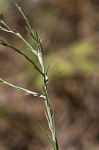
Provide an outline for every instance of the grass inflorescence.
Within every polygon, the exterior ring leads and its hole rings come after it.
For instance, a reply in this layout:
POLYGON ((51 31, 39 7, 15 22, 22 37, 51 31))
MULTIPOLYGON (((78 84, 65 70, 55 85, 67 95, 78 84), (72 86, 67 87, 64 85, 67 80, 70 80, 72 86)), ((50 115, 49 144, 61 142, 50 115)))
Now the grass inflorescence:
POLYGON ((6 47, 9 47, 15 51, 19 54, 23 56, 27 61, 29 61, 36 71, 42 76, 43 82, 43 91, 40 93, 28 90, 21 87, 16 86, 6 81, 1 78, 0 77, 0 82, 1 82, 14 88, 22 91, 26 93, 24 94, 32 95, 43 99, 45 104, 46 109, 45 114, 48 123, 48 127, 50 131, 51 135, 46 131, 45 131, 41 125, 40 126, 46 137, 51 145, 53 150, 59 150, 56 135, 55 126, 54 115, 54 111, 52 111, 51 106, 50 100, 48 94, 48 77, 47 73, 48 69, 46 71, 45 69, 43 55, 43 50, 42 41, 38 34, 37 30, 33 30, 33 29, 28 18, 23 11, 19 5, 13 0, 14 4, 18 10, 20 12, 26 23, 27 27, 25 27, 30 35, 33 41, 34 42, 35 42, 37 49, 35 50, 25 38, 17 31, 15 29, 13 30, 2 20, 0 20, 0 30, 7 33, 15 35, 17 37, 26 45, 27 49, 28 50, 32 51, 32 54, 36 56, 40 65, 40 68, 37 64, 18 48, 10 44, 3 39, 0 39, 0 44, 6 47))

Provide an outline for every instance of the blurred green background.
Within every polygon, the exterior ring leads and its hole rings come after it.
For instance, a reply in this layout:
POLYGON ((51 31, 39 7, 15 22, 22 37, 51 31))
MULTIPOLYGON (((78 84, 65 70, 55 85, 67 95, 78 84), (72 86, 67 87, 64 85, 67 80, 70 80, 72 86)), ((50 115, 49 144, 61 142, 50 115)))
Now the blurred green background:
MULTIPOLYGON (((57 132, 60 148, 60 150, 99 150, 99 76, 98 72, 99 56, 99 4, 98 0, 28 0, 30 1, 22 0, 16 0, 29 18, 34 29, 37 29, 42 39, 44 50, 44 57, 46 69, 50 63, 49 74, 49 93, 52 105, 55 110, 55 115, 57 132)), ((39 126, 40 123, 47 131, 47 123, 44 114, 44 106, 43 101, 40 100, 31 96, 26 96, 22 93, 0 83, 0 150, 45 150, 51 150, 39 126)), ((26 60, 10 49, 0 45, 0 77, 16 85, 35 91, 42 91, 42 78, 31 66, 26 60)), ((25 28, 26 25, 22 17, 11 1, 0 0, 0 13, 3 14, 3 20, 13 29, 17 30, 30 42, 32 46, 35 46, 32 41, 25 28)), ((0 31, 0 37, 24 51, 29 57, 36 61, 36 59, 21 41, 16 37, 0 31)))

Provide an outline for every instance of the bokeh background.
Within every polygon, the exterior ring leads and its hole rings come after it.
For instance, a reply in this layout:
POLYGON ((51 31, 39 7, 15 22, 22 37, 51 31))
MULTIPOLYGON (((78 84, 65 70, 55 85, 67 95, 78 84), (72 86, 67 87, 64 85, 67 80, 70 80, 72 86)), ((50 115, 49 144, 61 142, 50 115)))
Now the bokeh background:
MULTIPOLYGON (((99 0, 27 0, 17 0, 17 1, 29 18, 34 29, 38 29, 41 38, 43 43, 46 67, 50 64, 48 75, 49 75, 49 93, 52 105, 55 110, 56 127, 60 150, 99 150, 99 73, 98 65, 99 63, 99 0)), ((31 96, 27 96, 23 93, 9 87, 0 83, 0 150, 51 150, 51 149, 39 126, 40 123, 46 130, 48 130, 47 123, 44 114, 44 104, 42 100, 31 96)), ((0 77, 16 85, 35 91, 42 91, 42 80, 40 76, 25 59, 13 51, 0 45, 0 77)), ((22 17, 15 7, 12 1, 0 0, 0 11, 3 15, 4 20, 12 29, 16 29, 34 46, 30 37, 24 27, 26 25, 22 17)), ((23 50, 31 58, 36 61, 23 43, 19 39, 14 36, 4 33, 0 31, 0 38, 4 38, 8 42, 23 50)))

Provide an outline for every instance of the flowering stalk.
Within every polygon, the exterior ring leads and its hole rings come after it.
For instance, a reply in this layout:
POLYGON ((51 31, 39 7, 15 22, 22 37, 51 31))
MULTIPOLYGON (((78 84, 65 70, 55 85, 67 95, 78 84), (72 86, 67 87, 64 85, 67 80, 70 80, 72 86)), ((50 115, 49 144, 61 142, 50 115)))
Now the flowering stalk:
POLYGON ((54 117, 54 113, 51 109, 50 98, 49 100, 48 91, 48 80, 47 71, 46 73, 44 64, 43 55, 43 48, 41 40, 39 37, 38 32, 33 30, 28 18, 27 18, 25 14, 19 5, 13 0, 14 3, 16 7, 19 11, 24 19, 27 25, 27 27, 26 28, 31 36, 37 47, 37 50, 34 49, 29 43, 18 31, 14 30, 13 30, 2 20, 0 20, 0 30, 10 34, 12 34, 16 36, 25 44, 28 49, 32 51, 32 52, 38 59, 39 63, 41 67, 38 67, 36 63, 32 60, 24 53, 20 50, 14 46, 8 43, 2 39, 0 39, 0 44, 4 46, 12 48, 15 51, 21 55, 31 63, 35 70, 37 70, 41 75, 43 79, 43 90, 42 94, 25 89, 14 85, 8 82, 7 82, 0 78, 0 82, 1 82, 14 88, 25 92, 25 94, 36 96, 42 98, 43 98, 45 105, 46 109, 45 114, 48 124, 48 127, 50 131, 51 135, 47 134, 49 133, 43 129, 41 125, 40 126, 46 137, 50 143, 52 147, 53 150, 59 150, 56 135, 55 126, 54 117))

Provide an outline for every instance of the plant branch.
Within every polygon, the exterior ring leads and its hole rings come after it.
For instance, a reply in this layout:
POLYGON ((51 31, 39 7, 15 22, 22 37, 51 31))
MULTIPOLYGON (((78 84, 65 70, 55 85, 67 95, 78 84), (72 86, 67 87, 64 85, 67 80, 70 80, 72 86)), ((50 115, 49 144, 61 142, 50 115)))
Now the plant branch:
POLYGON ((24 94, 32 95, 38 97, 44 98, 45 100, 45 96, 39 93, 34 92, 20 87, 18 86, 16 86, 8 82, 7 82, 4 80, 0 78, 0 82, 4 82, 3 83, 12 87, 21 91, 24 91, 26 93, 24 94))
MULTIPOLYGON (((47 132, 45 132, 46 137, 47 137, 51 144, 53 148, 53 150, 59 150, 56 136, 55 128, 54 115, 51 110, 51 105, 50 100, 48 94, 48 87, 47 89, 48 85, 48 77, 46 71, 45 73, 44 60, 43 62, 42 48, 43 48, 41 43, 39 40, 38 45, 38 59, 40 64, 42 68, 42 71, 44 75, 43 80, 44 84, 43 88, 45 97, 45 105, 46 109, 45 114, 48 124, 49 130, 51 131, 52 137, 49 136, 47 132)), ((37 34, 38 39, 40 39, 38 33, 37 34)))
POLYGON ((22 40, 26 45, 29 49, 30 50, 36 55, 37 55, 36 49, 35 51, 33 48, 25 39, 20 33, 15 30, 13 30, 5 23, 1 20, 0 19, 0 24, 1 24, 0 27, 0 30, 6 32, 13 34, 22 40), (4 27, 3 27, 1 25, 2 25, 6 26, 4 27))
POLYGON ((51 137, 46 130, 45 132, 44 130, 41 126, 42 130, 46 136, 46 137, 50 143, 53 149, 54 150, 59 150, 58 144, 56 136, 55 128, 54 113, 51 109, 51 103, 48 94, 48 75, 47 77, 48 68, 46 72, 45 69, 43 57, 43 48, 41 40, 39 37, 37 30, 35 31, 33 31, 33 30, 28 18, 27 18, 25 14, 19 5, 13 0, 14 3, 17 8, 23 17, 27 25, 27 27, 26 28, 31 36, 37 47, 37 51, 33 49, 33 48, 29 43, 29 42, 25 40, 25 39, 20 33, 15 30, 13 30, 5 23, 1 20, 0 23, 0 30, 13 34, 21 39, 29 49, 30 50, 34 53, 33 54, 37 56, 39 63, 41 67, 41 69, 36 65, 34 61, 33 61, 25 54, 17 48, 11 45, 4 41, 5 40, 0 39, 0 43, 1 45, 9 47, 23 56, 31 63, 32 63, 33 67, 42 75, 43 79, 43 94, 38 93, 30 91, 26 89, 19 87, 7 82, 0 78, 0 82, 4 82, 3 83, 8 85, 16 89, 23 91, 27 94, 30 94, 34 96, 40 97, 44 99, 46 109, 45 114, 48 123, 48 127, 50 131, 51 135, 51 137), (2 26, 3 24, 3 28, 2 26))
POLYGON ((26 28, 34 40, 35 40, 35 37, 32 27, 28 18, 25 14, 21 8, 15 1, 16 0, 13 0, 14 4, 19 11, 23 17, 27 25, 27 27, 26 28))

